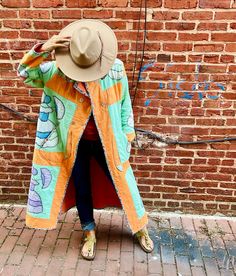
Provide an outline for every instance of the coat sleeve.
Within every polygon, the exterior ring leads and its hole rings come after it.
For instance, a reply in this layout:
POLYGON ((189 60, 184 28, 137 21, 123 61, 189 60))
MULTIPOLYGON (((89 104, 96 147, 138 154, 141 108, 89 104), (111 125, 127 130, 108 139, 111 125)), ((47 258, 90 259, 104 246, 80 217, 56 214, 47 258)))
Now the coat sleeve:
POLYGON ((25 84, 27 84, 33 87, 40 88, 44 87, 44 85, 45 81, 49 78, 50 72, 53 66, 53 62, 49 61, 48 62, 44 62, 45 59, 49 56, 50 52, 42 51, 40 51, 40 46, 41 48, 42 43, 37 43, 39 44, 34 45, 32 49, 27 53, 24 55, 18 66, 17 71, 17 75, 22 78, 23 78, 25 84))
POLYGON ((123 70, 124 74, 122 80, 122 92, 121 111, 121 115, 122 129, 123 131, 126 135, 129 142, 132 142, 135 138, 134 119, 133 111, 131 101, 129 90, 127 74, 126 75, 124 64, 123 66, 123 70))

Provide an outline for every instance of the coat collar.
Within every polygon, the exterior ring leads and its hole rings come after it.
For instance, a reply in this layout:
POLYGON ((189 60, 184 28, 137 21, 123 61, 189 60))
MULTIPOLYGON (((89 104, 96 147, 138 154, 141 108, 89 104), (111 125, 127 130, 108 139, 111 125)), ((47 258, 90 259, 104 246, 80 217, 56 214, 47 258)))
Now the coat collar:
POLYGON ((80 93, 88 97, 89 99, 90 97, 90 93, 97 84, 98 86, 99 80, 95 80, 97 81, 83 82, 74 81, 73 87, 80 93))

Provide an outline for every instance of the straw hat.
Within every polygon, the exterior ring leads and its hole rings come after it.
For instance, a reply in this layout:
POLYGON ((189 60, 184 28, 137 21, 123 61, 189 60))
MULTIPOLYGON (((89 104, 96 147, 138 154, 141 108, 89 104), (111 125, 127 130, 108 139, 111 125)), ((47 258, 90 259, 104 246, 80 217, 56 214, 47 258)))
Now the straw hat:
POLYGON ((106 75, 114 63, 118 51, 117 40, 115 34, 111 28, 100 20, 86 19, 82 19, 73 22, 62 29, 59 35, 64 36, 72 36, 68 50, 67 48, 59 47, 55 49, 55 57, 57 65, 64 74, 70 78, 77 81, 91 81, 99 79, 106 75))

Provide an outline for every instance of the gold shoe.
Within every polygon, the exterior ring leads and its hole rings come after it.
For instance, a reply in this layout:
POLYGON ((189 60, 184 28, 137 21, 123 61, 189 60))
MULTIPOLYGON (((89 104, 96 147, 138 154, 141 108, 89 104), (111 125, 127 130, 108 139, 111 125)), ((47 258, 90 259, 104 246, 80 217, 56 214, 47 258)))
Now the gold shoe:
POLYGON ((84 242, 81 250, 81 254, 83 258, 89 260, 93 260, 95 258, 96 248, 96 238, 92 236, 88 236, 84 238, 84 242), (83 254, 83 249, 85 245, 87 246, 88 250, 88 254, 87 256, 84 252, 83 254))
POLYGON ((143 229, 139 230, 136 234, 135 232, 135 235, 138 240, 140 245, 145 252, 149 253, 153 251, 154 247, 154 246, 153 242, 149 236, 147 229, 143 229))

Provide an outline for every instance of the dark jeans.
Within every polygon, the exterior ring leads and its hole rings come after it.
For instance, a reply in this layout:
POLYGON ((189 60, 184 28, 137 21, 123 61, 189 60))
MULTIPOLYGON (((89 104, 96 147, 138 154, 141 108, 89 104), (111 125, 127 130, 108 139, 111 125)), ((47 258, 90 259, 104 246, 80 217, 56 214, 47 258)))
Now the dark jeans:
POLYGON ((82 229, 85 230, 90 230, 94 229, 96 225, 95 222, 93 212, 93 205, 91 189, 90 172, 90 160, 93 155, 96 160, 101 166, 108 177, 111 181, 114 186, 110 173, 108 169, 104 153, 104 150, 100 139, 96 140, 90 140, 80 139, 77 154, 72 173, 74 179, 76 198, 76 205, 78 212, 82 229))

